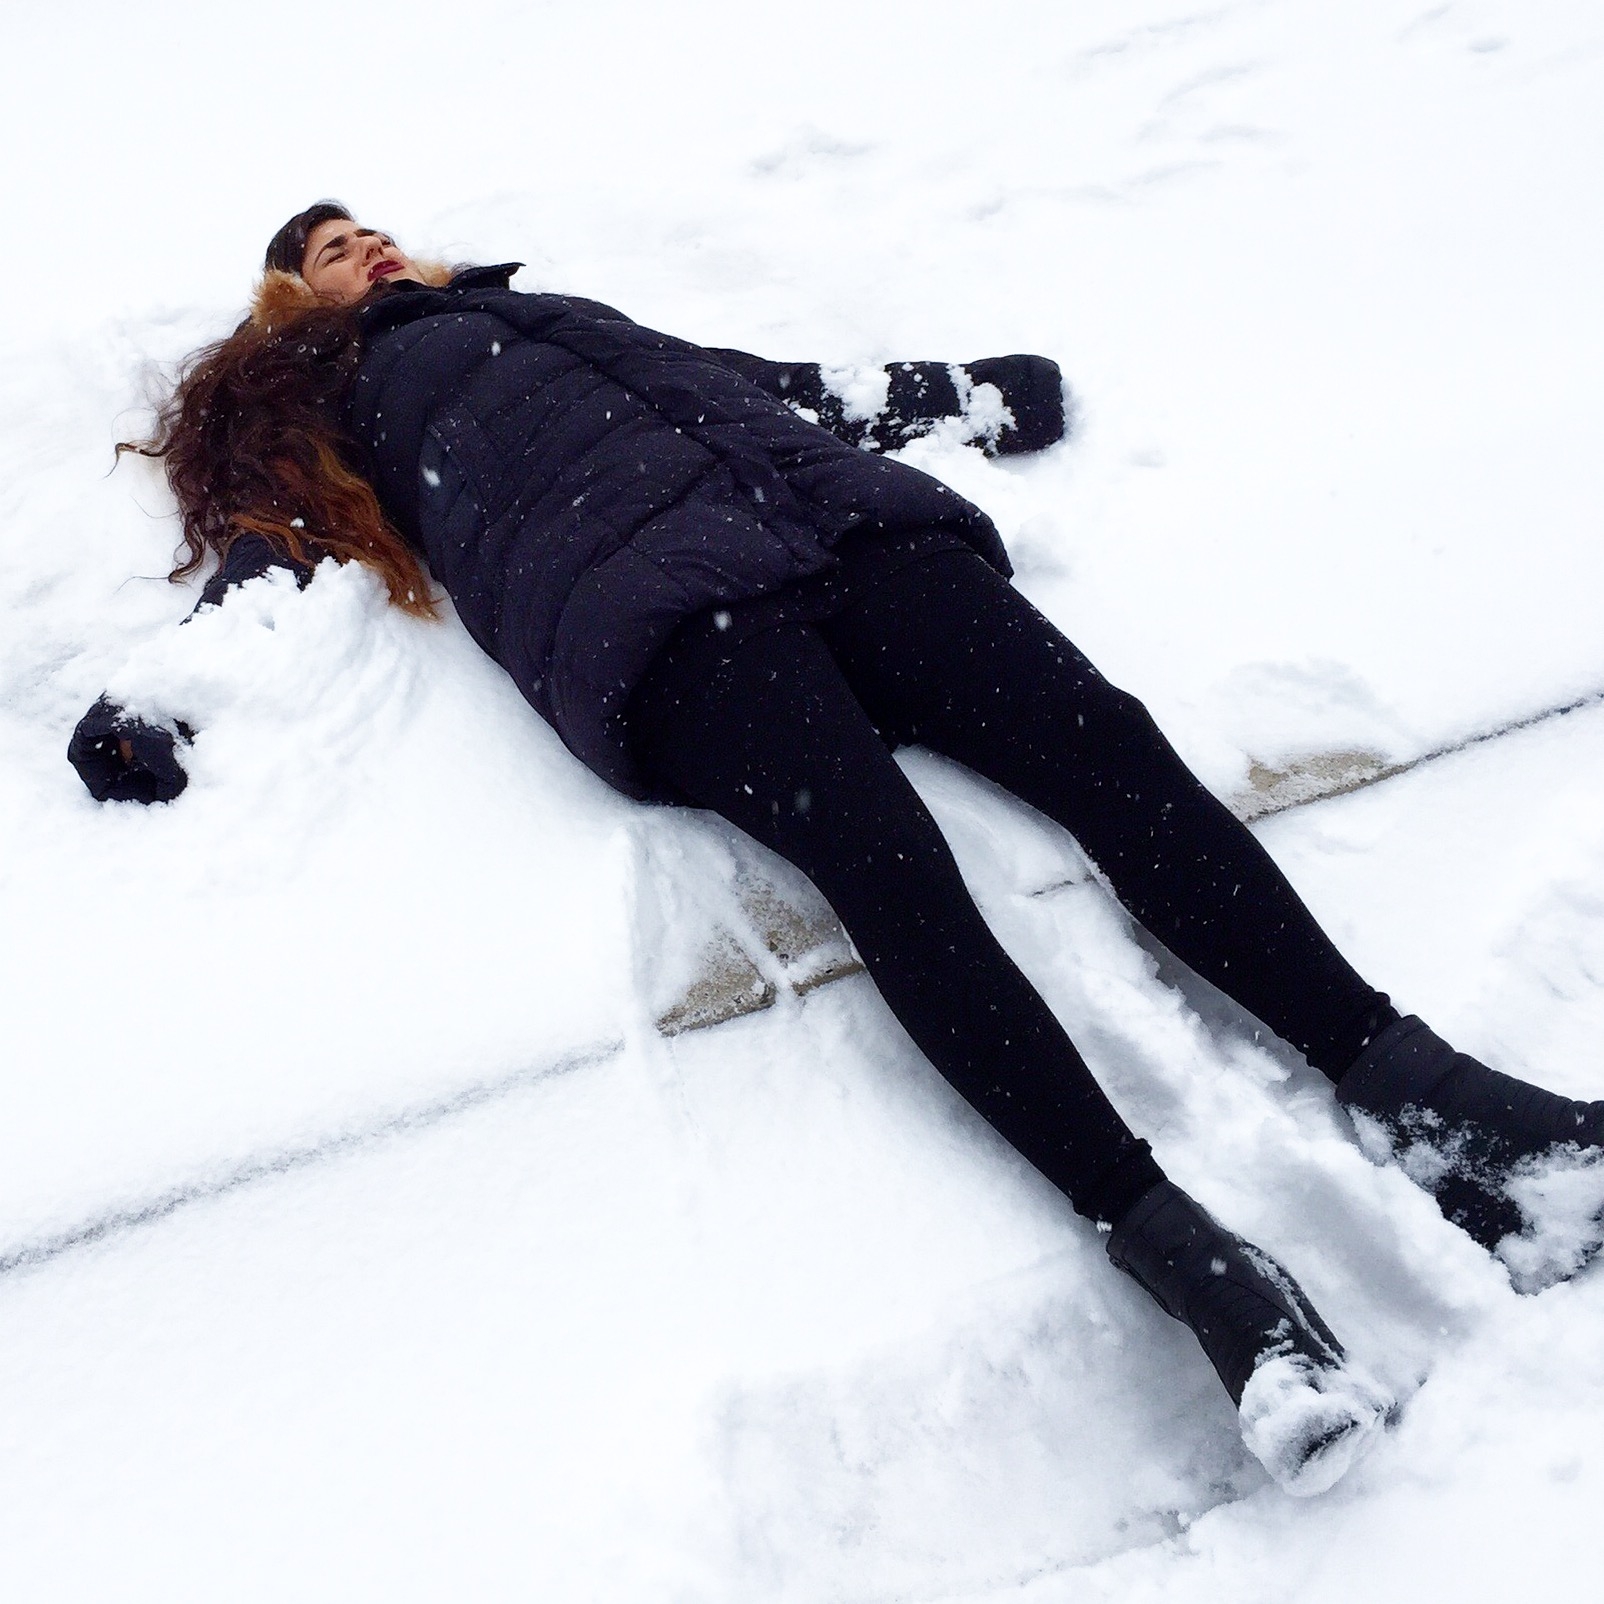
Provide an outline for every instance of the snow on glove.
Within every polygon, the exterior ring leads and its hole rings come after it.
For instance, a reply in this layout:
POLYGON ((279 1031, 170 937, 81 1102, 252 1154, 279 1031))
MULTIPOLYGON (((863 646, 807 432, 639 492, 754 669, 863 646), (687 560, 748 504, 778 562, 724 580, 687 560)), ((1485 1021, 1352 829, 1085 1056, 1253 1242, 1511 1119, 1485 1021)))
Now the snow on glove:
POLYGON ((1017 354, 966 362, 962 367, 975 385, 988 384, 995 385, 1014 421, 1001 427, 992 450, 999 455, 1024 453, 1046 449, 1064 437, 1067 427, 1063 380, 1058 363, 1039 355, 1017 354))
POLYGON ((191 740, 191 732, 179 723, 176 732, 130 716, 103 695, 79 722, 68 745, 68 758, 96 800, 135 801, 146 804, 173 800, 186 788, 188 776, 175 751, 178 739, 191 740))

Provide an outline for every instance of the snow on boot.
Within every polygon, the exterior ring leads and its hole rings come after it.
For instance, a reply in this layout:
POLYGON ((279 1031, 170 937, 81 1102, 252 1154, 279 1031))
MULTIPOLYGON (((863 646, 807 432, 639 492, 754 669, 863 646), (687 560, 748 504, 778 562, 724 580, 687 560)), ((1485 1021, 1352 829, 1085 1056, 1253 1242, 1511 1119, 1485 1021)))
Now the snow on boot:
POLYGON ((1288 1273, 1268 1255, 1220 1226, 1201 1206, 1167 1180, 1148 1190, 1110 1235, 1106 1249, 1111 1260, 1147 1290, 1165 1311, 1191 1328, 1238 1409, 1243 1441, 1274 1479, 1289 1493, 1306 1497, 1327 1490, 1373 1444, 1387 1420, 1393 1402, 1345 1357, 1341 1346, 1288 1273))
POLYGON ((1412 1179, 1435 1197, 1446 1216, 1503 1261, 1517 1290, 1531 1294, 1577 1273, 1604 1245, 1604 1102, 1576 1102, 1500 1073, 1451 1047, 1413 1015, 1381 1030, 1340 1082, 1335 1093, 1353 1117, 1363 1148, 1377 1161, 1396 1161, 1412 1179))

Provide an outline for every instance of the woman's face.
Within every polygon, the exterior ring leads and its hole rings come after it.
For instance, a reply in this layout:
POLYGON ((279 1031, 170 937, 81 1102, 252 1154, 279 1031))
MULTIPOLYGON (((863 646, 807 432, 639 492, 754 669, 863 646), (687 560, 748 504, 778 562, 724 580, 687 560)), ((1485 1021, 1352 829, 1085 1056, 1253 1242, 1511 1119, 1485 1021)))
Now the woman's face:
POLYGON ((307 284, 322 297, 341 305, 352 305, 361 300, 381 279, 401 279, 423 282, 416 265, 397 248, 389 236, 346 219, 335 218, 320 223, 308 234, 301 275, 307 284))

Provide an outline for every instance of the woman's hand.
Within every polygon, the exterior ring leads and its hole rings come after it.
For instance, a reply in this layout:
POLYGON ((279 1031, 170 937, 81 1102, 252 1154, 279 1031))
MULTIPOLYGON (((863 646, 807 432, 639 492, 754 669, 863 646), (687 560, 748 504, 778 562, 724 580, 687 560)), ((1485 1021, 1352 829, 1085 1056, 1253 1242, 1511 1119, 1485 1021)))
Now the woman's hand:
POLYGON ((1063 439, 1069 431, 1070 419, 1066 405, 1063 377, 1057 363, 1044 356, 1017 354, 971 361, 963 365, 973 383, 994 383, 1013 416, 1013 424, 1001 431, 994 448, 996 455, 1009 455, 1043 450, 1063 439))
POLYGON ((175 731, 134 718, 102 696, 79 723, 69 743, 68 757, 96 801, 127 800, 146 804, 173 800, 187 787, 187 774, 177 756, 178 741, 190 741, 192 733, 180 723, 175 731))

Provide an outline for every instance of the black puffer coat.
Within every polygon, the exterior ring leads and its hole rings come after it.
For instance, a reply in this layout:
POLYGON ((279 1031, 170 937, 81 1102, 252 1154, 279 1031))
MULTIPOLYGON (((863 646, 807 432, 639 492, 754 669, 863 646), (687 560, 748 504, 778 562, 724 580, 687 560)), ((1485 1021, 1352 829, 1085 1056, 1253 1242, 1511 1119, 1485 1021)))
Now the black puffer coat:
MULTIPOLYGON (((832 565, 831 547, 851 528, 940 528, 959 535, 1005 574, 1010 566, 995 529, 984 513, 926 474, 855 446, 797 413, 783 398, 825 400, 816 369, 789 368, 738 353, 710 350, 643 328, 605 305, 564 296, 513 292, 507 266, 467 270, 442 290, 402 284, 364 313, 364 353, 345 418, 388 515, 423 552, 471 632, 586 765, 627 794, 647 794, 624 739, 623 709, 652 658, 681 620, 708 607, 761 595, 832 565)), ((1049 367, 1055 439, 1064 421, 1056 368, 1049 367)), ((927 390, 937 375, 959 400, 947 370, 921 373, 906 369, 927 390)))
MULTIPOLYGON (((472 634, 590 769, 629 795, 648 796, 622 728, 626 703, 658 650, 682 619, 709 608, 769 594, 834 566, 833 548, 850 529, 931 530, 968 544, 1006 575, 1011 568, 994 526, 980 510, 929 476, 877 454, 925 432, 935 420, 965 416, 975 384, 997 384, 1010 421, 970 419, 990 452, 1040 450, 1065 432, 1064 392, 1057 364, 1036 356, 997 357, 958 368, 938 363, 897 363, 885 372, 882 405, 837 394, 818 365, 772 363, 740 352, 702 348, 647 329, 595 301, 510 290, 511 265, 464 270, 442 288, 399 283, 362 312, 364 350, 344 419, 387 514, 424 555, 472 634)), ((185 786, 176 748, 189 730, 149 730, 102 698, 75 731, 69 755, 95 797, 170 800, 185 786)), ((259 535, 240 535, 205 588, 200 605, 220 603, 230 587, 278 565, 311 575, 259 535)))

